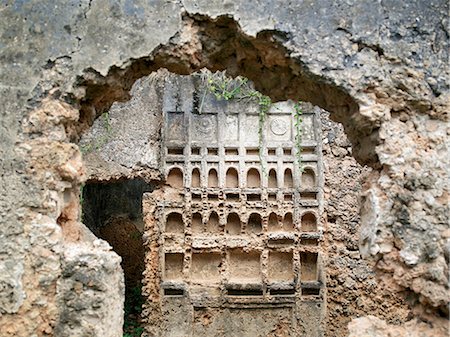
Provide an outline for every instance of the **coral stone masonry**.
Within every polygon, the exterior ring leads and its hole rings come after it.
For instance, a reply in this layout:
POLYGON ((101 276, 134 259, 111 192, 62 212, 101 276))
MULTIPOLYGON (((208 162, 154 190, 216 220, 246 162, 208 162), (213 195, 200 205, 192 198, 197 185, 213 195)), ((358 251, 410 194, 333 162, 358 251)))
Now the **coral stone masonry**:
POLYGON ((322 203, 322 167, 320 121, 317 111, 304 111, 302 118, 301 146, 306 154, 300 154, 295 142, 297 130, 294 119, 294 102, 284 102, 273 104, 258 129, 258 119, 262 118, 260 108, 255 101, 220 101, 198 84, 198 77, 168 76, 165 81, 163 100, 163 140, 161 144, 164 177, 167 185, 160 190, 144 195, 144 212, 151 213, 145 227, 151 232, 150 255, 158 258, 150 266, 150 271, 156 263, 158 276, 150 279, 146 285, 158 293, 157 302, 149 305, 160 307, 160 311, 151 311, 148 323, 162 336, 269 336, 271 332, 281 329, 284 336, 324 336, 325 281, 320 244, 323 234, 321 222, 322 203), (204 95, 203 110, 199 111, 196 99, 204 95))
POLYGON ((448 0, 386 1, 286 1, 282 0, 170 1, 71 0, 5 1, 0 6, 0 313, 0 337, 84 336, 122 337, 127 323, 125 291, 133 280, 146 299, 136 334, 145 327, 142 337, 221 335, 363 337, 378 335, 448 337, 449 331, 450 273, 448 114, 450 110, 449 7, 448 0), (278 103, 262 117, 260 105, 226 100, 213 103, 198 86, 198 80, 181 77, 206 69, 248 78, 259 92, 275 102, 302 101, 302 165, 298 164, 295 105, 278 103), (116 201, 127 201, 132 190, 134 202, 114 207, 116 201), (126 256, 139 260, 140 267, 127 263, 126 256), (322 108, 330 114, 320 112, 322 136, 316 114, 322 108), (158 78, 165 68, 165 81, 158 78))

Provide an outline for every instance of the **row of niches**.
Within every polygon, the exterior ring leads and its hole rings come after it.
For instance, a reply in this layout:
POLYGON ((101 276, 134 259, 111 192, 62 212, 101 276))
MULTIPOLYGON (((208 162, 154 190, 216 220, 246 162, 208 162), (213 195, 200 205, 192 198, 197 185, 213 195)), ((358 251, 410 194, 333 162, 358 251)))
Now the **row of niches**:
POLYGON ((318 193, 313 191, 303 192, 296 192, 275 190, 273 191, 267 190, 260 193, 251 189, 247 190, 229 190, 225 189, 224 191, 206 191, 194 189, 191 189, 190 194, 191 198, 190 201, 195 205, 198 203, 220 203, 225 202, 234 204, 235 203, 281 203, 286 203, 291 204, 294 202, 306 203, 313 202, 317 203, 318 193))
POLYGON ((309 190, 317 188, 317 176, 314 167, 306 167, 302 170, 300 179, 295 179, 292 168, 285 168, 283 172, 277 172, 277 168, 267 167, 267 173, 261 174, 260 168, 252 167, 248 168, 247 171, 240 174, 236 167, 228 166, 225 172, 221 172, 217 167, 209 168, 207 172, 202 172, 201 168, 197 167, 193 168, 189 175, 185 176, 181 167, 171 167, 167 172, 166 181, 172 188, 183 188, 185 187, 198 188, 283 188, 290 189, 299 187, 303 190, 309 190))
MULTIPOLYGON (((212 157, 221 157, 227 159, 227 157, 253 157, 253 158, 262 156, 273 160, 282 157, 293 157, 297 155, 297 149, 292 147, 285 146, 271 147, 264 147, 261 153, 261 149, 253 147, 246 148, 234 147, 214 147, 176 146, 166 147, 166 156, 189 156, 212 157)), ((305 146, 301 148, 301 155, 309 155, 316 154, 316 146, 305 146)))
POLYGON ((294 289, 297 279, 302 283, 315 282, 319 281, 318 252, 299 252, 294 250, 280 251, 267 249, 263 250, 244 251, 238 248, 231 248, 224 251, 207 251, 184 253, 164 253, 163 281, 180 282, 184 281, 193 284, 213 284, 226 283, 230 289, 245 288, 240 285, 283 284, 285 289, 294 289))
POLYGON ((199 212, 194 212, 191 216, 184 219, 182 214, 177 212, 171 212, 166 215, 165 222, 164 232, 170 234, 184 234, 189 227, 193 235, 203 234, 207 235, 214 234, 238 235, 245 234, 257 234, 265 232, 294 232, 298 231, 308 233, 318 231, 318 223, 316 215, 313 211, 307 211, 302 214, 299 223, 295 223, 292 212, 287 212, 283 215, 272 212, 267 216, 262 217, 260 213, 252 212, 244 217, 235 212, 219 215, 215 210, 206 215, 199 212))

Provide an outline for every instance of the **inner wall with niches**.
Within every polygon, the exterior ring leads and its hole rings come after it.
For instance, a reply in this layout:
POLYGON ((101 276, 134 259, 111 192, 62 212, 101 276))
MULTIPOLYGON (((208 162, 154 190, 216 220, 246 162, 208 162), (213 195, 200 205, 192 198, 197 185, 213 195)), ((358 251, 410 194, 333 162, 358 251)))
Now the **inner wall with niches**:
POLYGON ((298 162, 298 150, 295 144, 297 128, 294 118, 294 102, 275 103, 268 112, 261 130, 263 134, 262 141, 259 134, 259 108, 257 102, 219 101, 203 89, 198 78, 172 75, 167 77, 162 99, 164 120, 162 149, 163 171, 167 185, 159 191, 158 197, 147 197, 153 202, 144 205, 156 221, 147 224, 157 235, 152 236, 155 241, 149 253, 158 255, 160 277, 151 278, 149 288, 159 289, 159 295, 152 301, 159 301, 162 308, 160 317, 150 316, 149 321, 161 327, 161 336, 253 336, 246 320, 247 315, 266 315, 262 330, 273 331, 281 324, 286 325, 288 336, 322 336, 325 305, 325 289, 320 247, 323 231, 320 220, 322 205, 322 167, 319 114, 313 109, 303 110, 301 141, 301 168, 298 162), (208 329, 198 330, 197 314, 207 308, 210 322, 208 329), (180 311, 187 315, 180 324, 180 311), (235 322, 233 330, 228 326, 231 319, 235 322), (202 97, 201 112, 198 97, 202 97))

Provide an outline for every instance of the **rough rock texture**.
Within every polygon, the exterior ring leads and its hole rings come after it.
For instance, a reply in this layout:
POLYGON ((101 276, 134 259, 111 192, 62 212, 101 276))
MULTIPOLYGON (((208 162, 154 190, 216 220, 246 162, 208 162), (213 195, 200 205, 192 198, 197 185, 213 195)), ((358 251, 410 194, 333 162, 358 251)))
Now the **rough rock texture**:
POLYGON ((410 311, 405 300, 402 296, 391 291, 389 286, 378 280, 373 270, 374 263, 363 260, 358 249, 358 237, 360 226, 360 219, 358 207, 362 184, 372 169, 359 165, 351 155, 352 149, 341 125, 331 121, 327 112, 322 112, 321 117, 323 138, 325 219, 327 226, 327 244, 323 246, 328 256, 328 262, 326 266, 327 280, 327 308, 328 312, 327 335, 331 337, 347 336, 347 324, 354 318, 370 314, 379 317, 397 325, 406 322, 410 311))
POLYGON ((76 0, 69 2, 5 2, 2 6, 2 21, 0 25, 0 107, 0 171, 0 250, 2 265, 13 266, 0 276, 0 324, 9 335, 23 336, 51 334, 60 312, 56 305, 56 285, 61 269, 56 261, 48 271, 47 262, 60 260, 63 240, 81 240, 76 219, 79 185, 83 179, 77 146, 71 143, 93 118, 107 110, 114 100, 125 99, 134 80, 164 65, 176 72, 190 72, 204 66, 214 69, 228 69, 233 74, 243 74, 255 81, 257 88, 277 99, 293 98, 310 101, 330 111, 332 118, 342 122, 353 145, 353 154, 359 162, 375 167, 365 185, 362 212, 361 252, 377 261, 376 268, 388 279, 394 291, 407 290, 411 298, 431 313, 437 308, 444 315, 448 315, 448 264, 449 258, 447 117, 449 108, 448 65, 448 2, 444 0, 432 1, 335 2, 328 0, 288 4, 284 1, 217 1, 151 2, 140 1, 76 0), (40 235, 43 223, 50 224, 52 235, 40 235), (38 246, 32 237, 41 237, 43 242, 38 246), (54 228, 57 222, 62 230, 54 228))
POLYGON ((54 336, 85 336, 122 337, 123 313, 124 279, 120 266, 120 257, 110 252, 111 247, 104 241, 96 239, 92 244, 70 244, 65 247, 61 268, 62 272, 58 285, 59 318, 54 332, 54 336))
POLYGON ((160 97, 156 94, 161 82, 155 82, 155 75, 151 75, 137 81, 130 93, 132 98, 125 104, 113 104, 110 110, 95 121, 92 126, 83 136, 79 144, 85 160, 89 164, 86 172, 90 180, 101 181, 122 178, 142 177, 148 180, 159 177, 160 148, 158 143, 160 139, 161 119, 160 97))
POLYGON ((390 325, 376 317, 370 315, 366 317, 354 319, 349 325, 350 333, 348 337, 448 337, 448 320, 442 319, 435 320, 432 324, 417 320, 412 320, 401 326, 390 325))

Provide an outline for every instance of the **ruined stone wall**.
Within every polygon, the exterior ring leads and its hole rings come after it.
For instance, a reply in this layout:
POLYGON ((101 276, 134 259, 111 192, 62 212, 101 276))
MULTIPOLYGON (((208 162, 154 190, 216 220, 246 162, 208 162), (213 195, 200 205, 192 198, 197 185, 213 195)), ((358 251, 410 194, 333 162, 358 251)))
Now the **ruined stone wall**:
MULTIPOLYGON (((327 277, 325 331, 327 336, 347 336, 347 323, 353 318, 371 314, 387 320, 389 323, 400 324, 406 320, 410 310, 402 297, 391 292, 388 288, 378 281, 372 269, 373 265, 363 260, 358 250, 358 235, 360 224, 358 209, 359 202, 358 198, 362 185, 371 169, 361 166, 351 155, 351 145, 345 135, 342 126, 330 120, 328 112, 304 103, 303 110, 308 111, 315 111, 320 114, 324 161, 324 206, 323 227, 325 235, 321 240, 321 250, 325 264, 324 273, 327 277)), ((177 85, 167 88, 168 92, 179 92, 173 99, 185 100, 192 96, 192 82, 188 78, 182 79, 164 72, 159 72, 150 79, 145 78, 133 87, 131 100, 123 104, 115 104, 109 112, 109 123, 111 127, 109 131, 103 118, 98 119, 91 130, 83 136, 81 143, 83 148, 89 148, 89 144, 96 144, 98 139, 103 139, 109 132, 110 138, 96 148, 91 148, 85 155, 89 180, 104 182, 113 181, 119 178, 148 177, 149 173, 141 169, 138 157, 128 157, 127 161, 118 158, 141 151, 146 147, 136 146, 137 141, 127 130, 133 128, 134 120, 147 120, 149 125, 161 124, 163 106, 154 88, 160 92, 160 96, 169 95, 161 83, 165 83, 166 79, 176 80, 177 85), (114 168, 120 159, 123 163, 122 167, 129 167, 130 171, 119 173, 114 168), (134 149, 123 154, 118 154, 121 148, 134 149), (149 109, 154 111, 156 107, 160 109, 160 113, 148 114, 149 109), (125 134, 130 139, 122 141, 125 134), (178 96, 188 97, 183 99, 178 96)), ((169 188, 167 192, 158 191, 145 199, 148 231, 145 236, 148 243, 152 242, 153 220, 158 234, 160 225, 165 223, 164 216, 159 220, 152 218, 158 213, 155 209, 157 203, 168 195, 174 203, 179 197, 178 191, 169 188)), ((159 144, 152 149, 156 156, 162 158, 168 154, 167 149, 162 148, 161 135, 157 133, 146 133, 146 144, 159 144)), ((162 267, 148 254, 147 259, 147 275, 149 283, 162 267)), ((160 179, 164 179, 163 161, 150 170, 152 179, 156 179, 158 170, 162 171, 160 179)), ((153 299, 161 291, 158 286, 147 287, 147 295, 153 299)), ((170 151, 170 158, 182 158, 182 168, 186 159, 174 147, 170 151)), ((204 322, 211 323, 213 312, 206 310, 202 317, 210 317, 204 322)), ((144 311, 144 315, 152 316, 158 312, 150 307, 144 311)), ((237 104, 234 109, 240 111, 246 108, 246 104, 237 104)), ((198 176, 194 181, 190 180, 194 187, 201 183, 198 176)), ((173 176, 168 183, 177 183, 177 177, 173 176)), ((134 135, 143 141, 141 132, 134 135)), ((161 325, 152 323, 158 330, 161 325)), ((153 240, 158 241, 159 235, 153 240)), ((172 289, 175 295, 177 289, 172 289)), ((161 318, 153 317, 157 321, 161 318)))
MULTIPOLYGON (((6 2, 2 4, 0 67, 1 88, 0 153, 1 264, 0 323, 5 334, 22 336, 51 334, 62 317, 57 305, 57 284, 61 279, 68 241, 79 247, 84 237, 82 227, 78 222, 79 188, 84 179, 77 145, 80 130, 88 128, 93 119, 107 110, 114 101, 128 99, 128 92, 135 80, 161 67, 180 73, 189 73, 202 67, 222 69, 251 78, 259 89, 277 99, 299 99, 312 102, 330 111, 333 119, 342 122, 353 145, 352 155, 361 163, 368 163, 375 169, 365 181, 362 213, 361 252, 376 262, 376 269, 387 279, 392 291, 405 290, 418 307, 428 312, 429 320, 448 315, 448 160, 447 142, 448 84, 448 2, 360 1, 356 2, 308 1, 287 5, 285 1, 173 2, 112 2, 107 0, 81 1, 57 3, 53 1, 31 2, 6 2)), ((113 295, 105 287, 104 298, 120 298, 120 290, 113 295)), ((89 254, 103 254, 88 245, 89 254)), ((100 323, 94 327, 103 331, 100 323)))
POLYGON ((362 258, 358 248, 358 237, 360 230, 359 197, 364 182, 368 177, 371 169, 360 165, 351 155, 352 150, 351 145, 341 125, 330 120, 329 113, 322 111, 321 116, 323 143, 324 167, 324 180, 325 217, 327 225, 327 241, 323 248, 327 253, 328 258, 326 266, 327 274, 327 306, 328 312, 327 335, 331 337, 348 336, 347 325, 352 319, 368 315, 373 315, 383 319, 392 324, 399 325, 407 321, 410 314, 410 309, 403 296, 392 292, 387 285, 380 281, 373 270, 373 263, 362 258))

